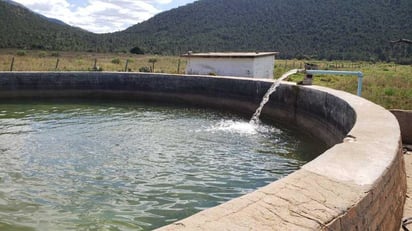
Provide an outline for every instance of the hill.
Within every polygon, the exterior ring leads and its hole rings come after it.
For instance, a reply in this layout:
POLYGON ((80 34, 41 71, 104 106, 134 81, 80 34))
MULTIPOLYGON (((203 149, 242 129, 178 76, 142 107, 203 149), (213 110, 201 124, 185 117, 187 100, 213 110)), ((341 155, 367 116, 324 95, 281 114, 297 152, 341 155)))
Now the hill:
POLYGON ((281 57, 286 58, 311 56, 321 59, 375 59, 386 60, 397 55, 397 51, 407 58, 411 58, 412 48, 400 45, 393 48, 389 41, 401 38, 412 38, 412 0, 347 0, 343 1, 309 0, 200 0, 196 2, 158 15, 117 34, 117 36, 129 38, 137 42, 142 49, 151 53, 163 53, 174 54, 191 50, 196 51, 215 51, 272 50, 281 52, 281 57))
POLYGON ((6 1, 0 0, 0 48, 38 49, 55 50, 83 50, 96 49, 99 39, 97 35, 78 28, 72 27, 56 19, 51 19, 39 14, 33 12, 21 5, 11 1, 6 1))
MULTIPOLYGON (((65 25, 67 26, 69 25, 64 22, 58 19, 46 17, 40 14, 36 14, 39 15, 41 17, 42 17, 51 22, 56 23, 61 25, 65 25)), ((15 2, 11 0, 2 0, 5 1, 7 3, 20 7, 25 8, 29 10, 31 10, 27 8, 23 5, 19 3, 15 2)))
POLYGON ((218 51, 281 51, 280 58, 303 58, 307 57, 334 60, 338 59, 357 60, 395 60, 406 63, 412 63, 412 46, 405 44, 393 44, 388 41, 404 38, 412 40, 412 0, 333 0, 329 1, 323 0, 200 0, 182 7, 161 13, 146 21, 133 26, 123 31, 109 34, 96 34, 60 23, 35 13, 20 5, 0 0, 0 48, 38 49, 84 51, 129 51, 135 47, 152 54, 180 54, 191 50, 195 52, 218 51))

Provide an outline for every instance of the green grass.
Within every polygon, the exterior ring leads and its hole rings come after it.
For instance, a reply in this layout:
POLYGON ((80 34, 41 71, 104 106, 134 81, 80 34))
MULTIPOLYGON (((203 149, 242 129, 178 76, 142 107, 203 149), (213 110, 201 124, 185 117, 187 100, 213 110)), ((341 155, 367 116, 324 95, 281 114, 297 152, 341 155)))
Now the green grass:
MULTIPOLYGON (((364 75, 363 84, 362 97, 367 99, 388 109, 401 109, 412 110, 412 65, 399 65, 392 63, 374 63, 362 62, 336 61, 332 62, 320 61, 309 61, 307 62, 319 64, 319 69, 332 70, 345 70, 362 71, 364 75)), ((351 76, 315 75, 313 84, 332 88, 356 94, 357 90, 357 76, 351 76)), ((303 61, 280 60, 276 61, 275 78, 277 78, 286 71, 295 68, 300 68, 303 61)), ((291 77, 289 81, 297 82, 303 80, 303 74, 298 74, 291 77)))
MULTIPOLYGON (((186 66, 186 59, 178 57, 166 56, 137 55, 121 53, 98 53, 76 52, 28 51, 7 49, 5 50, 0 50, 0 71, 9 71, 12 58, 15 58, 13 69, 15 71, 89 71, 93 69, 94 61, 97 61, 96 66, 104 71, 124 71, 127 59, 128 61, 128 70, 136 72, 145 67, 150 70, 153 64, 151 61, 156 60, 155 65, 155 72, 160 73, 183 74, 186 66), (59 59, 58 68, 55 69, 57 61, 59 59)), ((381 63, 338 61, 334 61, 330 62, 313 60, 308 61, 294 60, 276 60, 274 78, 278 78, 284 73, 291 69, 300 68, 304 68, 304 62, 314 63, 318 65, 319 69, 330 70, 347 70, 362 71, 364 75, 362 96, 367 99, 380 105, 388 109, 403 109, 412 110, 412 65, 396 65, 393 63, 381 63)), ((357 88, 357 76, 336 76, 320 75, 314 77, 314 84, 328 87, 356 94, 357 88)), ((303 74, 298 74, 291 77, 289 81, 299 81, 303 79, 303 74)))

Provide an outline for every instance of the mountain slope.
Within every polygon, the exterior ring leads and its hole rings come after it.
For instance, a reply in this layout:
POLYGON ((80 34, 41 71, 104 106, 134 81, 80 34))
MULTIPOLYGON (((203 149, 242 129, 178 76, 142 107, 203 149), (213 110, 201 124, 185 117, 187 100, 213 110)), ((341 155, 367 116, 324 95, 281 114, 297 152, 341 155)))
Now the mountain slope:
MULTIPOLYGON (((67 24, 62 21, 58 19, 53 18, 49 18, 40 14, 38 14, 34 12, 32 12, 40 16, 41 17, 43 17, 49 21, 55 23, 62 25, 64 25, 68 26, 68 24, 67 24)), ((31 10, 27 8, 23 5, 19 3, 15 2, 11 0, 2 0, 5 2, 15 6, 25 8, 29 10, 31 10)))
MULTIPOLYGON (((115 35, 134 40, 146 51, 154 53, 177 53, 189 50, 198 51, 215 51, 229 50, 233 51, 250 50, 273 50, 281 52, 281 56, 287 58, 305 55, 331 59, 364 59, 375 58, 383 59, 388 58, 393 50, 389 41, 395 39, 412 37, 412 1, 408 0, 313 0, 200 0, 194 3, 160 14, 142 23, 136 25, 115 35)), ((412 48, 407 48, 412 52, 412 48)))
POLYGON ((8 2, 1 0, 0 3, 0 48, 40 49, 67 50, 79 50, 96 49, 98 42, 98 35, 80 29, 69 26, 35 13, 20 5, 13 2, 8 2))
POLYGON ((195 52, 216 51, 281 51, 280 58, 311 57, 322 59, 386 60, 402 58, 412 63, 412 47, 405 44, 392 44, 388 41, 404 38, 412 39, 412 0, 406 0, 211 0, 202 0, 159 14, 152 18, 120 32, 109 34, 95 34, 53 21, 37 14, 18 4, 10 4, 8 0, 0 0, 0 48, 38 49, 92 51, 128 51, 134 47, 140 47, 145 53, 162 54, 180 54, 190 50, 195 52))

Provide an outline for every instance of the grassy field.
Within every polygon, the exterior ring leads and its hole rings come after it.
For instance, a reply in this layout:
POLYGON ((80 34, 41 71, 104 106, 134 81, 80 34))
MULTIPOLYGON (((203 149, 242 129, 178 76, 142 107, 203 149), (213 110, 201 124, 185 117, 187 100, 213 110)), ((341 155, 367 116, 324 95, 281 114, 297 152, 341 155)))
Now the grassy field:
POLYGON ((155 56, 138 55, 119 53, 120 54, 104 53, 72 52, 57 52, 33 51, 0 50, 0 71, 10 71, 13 58, 14 57, 13 71, 92 71, 96 60, 96 67, 102 71, 125 71, 127 61, 127 70, 137 72, 141 67, 153 68, 153 63, 149 62, 151 60, 157 60, 154 64, 154 71, 161 73, 178 73, 178 67, 179 68, 179 73, 184 73, 186 63, 185 59, 177 57, 155 56), (179 59, 181 62, 179 67, 179 59), (58 62, 57 68, 55 67, 58 62))
MULTIPOLYGON (((343 70, 362 71, 364 75, 362 97, 367 99, 388 109, 401 109, 412 110, 412 65, 397 65, 393 63, 376 63, 340 61, 329 62, 323 61, 305 61, 308 62, 318 64, 320 69, 327 70, 343 70)), ((314 77, 314 85, 320 85, 356 94, 357 90, 357 76, 338 76, 320 75, 314 77)), ((288 70, 295 68, 300 68, 301 61, 280 60, 276 62, 275 77, 279 77, 288 70)), ((301 81, 303 78, 303 74, 292 76, 291 81, 301 81)))
MULTIPOLYGON (((15 71, 92 71, 96 61, 96 68, 105 71, 125 71, 127 62, 127 70, 135 72, 144 69, 149 70, 153 69, 154 64, 154 72, 178 74, 183 74, 186 66, 186 59, 178 57, 137 55, 127 54, 109 54, 99 53, 30 51, 8 50, 0 50, 0 71, 10 71, 11 67, 15 71), (13 66, 11 65, 14 57, 13 66)), ((312 60, 308 61, 292 60, 276 60, 274 78, 278 78, 285 72, 291 69, 298 68, 303 68, 305 62, 316 63, 320 69, 333 70, 351 70, 362 71, 364 74, 364 83, 362 96, 388 109, 403 109, 412 110, 412 65, 396 65, 393 63, 380 63, 337 61, 332 62, 312 60)), ((328 76, 315 76, 314 80, 314 84, 341 90, 356 94, 357 84, 357 76, 328 76)), ((289 81, 299 81, 303 79, 303 75, 299 74, 292 77, 289 81)))

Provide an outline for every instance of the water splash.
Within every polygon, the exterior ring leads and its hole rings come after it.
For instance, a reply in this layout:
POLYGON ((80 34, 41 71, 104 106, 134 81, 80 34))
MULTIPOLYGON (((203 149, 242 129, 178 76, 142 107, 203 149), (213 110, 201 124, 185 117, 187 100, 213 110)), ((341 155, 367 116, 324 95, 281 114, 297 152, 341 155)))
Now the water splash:
POLYGON ((267 126, 262 124, 254 124, 249 122, 243 121, 225 120, 221 120, 220 122, 206 129, 207 132, 216 133, 214 132, 219 132, 230 133, 240 135, 254 135, 258 134, 262 135, 267 134, 279 134, 282 132, 279 129, 271 126, 267 126))
POLYGON ((217 124, 207 129, 206 130, 206 131, 211 132, 217 132, 221 131, 224 132, 240 134, 247 135, 254 135, 258 133, 258 130, 256 125, 247 122, 228 120, 222 120, 217 124))
POLYGON ((275 81, 266 93, 263 98, 259 106, 253 115, 249 123, 254 124, 259 124, 260 121, 259 118, 264 106, 268 102, 271 95, 272 94, 276 91, 277 87, 280 85, 281 81, 285 80, 286 79, 290 76, 294 74, 298 73, 302 71, 301 69, 293 69, 283 74, 280 78, 275 81))

